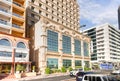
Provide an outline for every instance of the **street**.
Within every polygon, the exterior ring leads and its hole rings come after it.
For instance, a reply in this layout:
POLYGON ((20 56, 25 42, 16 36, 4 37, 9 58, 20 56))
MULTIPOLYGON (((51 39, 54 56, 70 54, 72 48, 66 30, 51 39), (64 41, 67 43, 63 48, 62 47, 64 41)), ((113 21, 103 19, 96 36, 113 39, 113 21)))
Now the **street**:
MULTIPOLYGON (((59 76, 55 77, 43 78, 31 80, 26 80, 29 81, 75 81, 75 77, 71 77, 68 75, 66 76, 59 76)), ((23 81, 25 81, 24 79, 23 81)))

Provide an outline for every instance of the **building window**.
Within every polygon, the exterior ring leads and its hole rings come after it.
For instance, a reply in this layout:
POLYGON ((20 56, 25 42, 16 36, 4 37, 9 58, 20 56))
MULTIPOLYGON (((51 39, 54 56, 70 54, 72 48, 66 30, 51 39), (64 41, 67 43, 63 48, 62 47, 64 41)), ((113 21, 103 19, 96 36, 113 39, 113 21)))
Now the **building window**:
POLYGON ((46 7, 46 10, 48 10, 48 7, 46 7))
POLYGON ((71 67, 71 60, 63 59, 63 65, 66 69, 67 68, 71 67))
POLYGON ((43 4, 39 3, 39 7, 43 6, 41 5, 43 4))
POLYGON ((89 52, 88 43, 86 42, 83 43, 84 51, 84 56, 89 56, 89 52))
POLYGON ((39 14, 41 14, 41 10, 39 10, 39 14))
POLYGON ((75 60, 75 66, 76 68, 80 68, 81 65, 82 67, 81 60, 75 60))
POLYGON ((77 55, 81 55, 81 42, 80 41, 75 39, 74 42, 74 50, 75 48, 74 53, 77 55))
POLYGON ((11 46, 11 42, 10 44, 9 40, 5 39, 1 39, 0 41, 0 45, 5 46, 11 46))
POLYGON ((26 58, 27 54, 28 53, 15 53, 15 57, 20 58, 26 58))
POLYGON ((31 13, 31 17, 34 17, 36 15, 32 14, 31 13))
POLYGON ((47 12, 46 15, 47 16, 48 16, 47 12))
POLYGON ((34 8, 35 7, 31 6, 31 10, 34 10, 34 8))
POLYGON ((89 64, 90 66, 89 62, 90 61, 85 61, 84 64, 85 62, 85 67, 89 68, 90 67, 89 64))
POLYGON ((3 57, 12 57, 12 52, 0 51, 0 56, 3 57))
POLYGON ((56 68, 57 70, 58 66, 58 59, 52 58, 47 58, 47 67, 51 69, 52 68, 56 68))
POLYGON ((62 38, 63 39, 62 43, 63 49, 63 53, 66 53, 71 54, 71 38, 67 36, 63 35, 62 38))
POLYGON ((25 44, 22 42, 20 42, 17 44, 17 48, 26 48, 25 44))
POLYGON ((31 1, 33 4, 35 0, 31 0, 31 1))
POLYGON ((48 30, 47 33, 47 41, 48 51, 53 51, 58 52, 58 33, 54 32, 50 30, 48 30))

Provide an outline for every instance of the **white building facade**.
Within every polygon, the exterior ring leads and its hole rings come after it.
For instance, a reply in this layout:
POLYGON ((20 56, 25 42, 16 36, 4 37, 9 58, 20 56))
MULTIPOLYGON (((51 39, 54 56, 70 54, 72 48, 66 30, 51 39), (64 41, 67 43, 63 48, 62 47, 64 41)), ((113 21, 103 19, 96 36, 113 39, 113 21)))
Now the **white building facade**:
POLYGON ((91 37, 92 43, 92 48, 91 46, 92 51, 91 58, 91 62, 96 63, 105 63, 103 62, 112 63, 115 67, 119 67, 120 61, 120 40, 119 42, 120 38, 120 31, 112 26, 113 25, 108 24, 104 24, 102 25, 98 25, 100 26, 93 27, 84 31, 84 33, 91 37))

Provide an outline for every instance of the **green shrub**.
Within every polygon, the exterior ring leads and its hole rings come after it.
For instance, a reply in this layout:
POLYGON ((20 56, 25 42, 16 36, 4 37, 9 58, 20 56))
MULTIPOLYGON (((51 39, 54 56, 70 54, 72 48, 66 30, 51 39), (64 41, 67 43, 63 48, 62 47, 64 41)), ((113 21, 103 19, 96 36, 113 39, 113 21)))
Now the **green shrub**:
POLYGON ((53 68, 55 69, 51 69, 52 74, 53 73, 60 72, 62 71, 59 69, 53 68))
POLYGON ((73 70, 73 69, 74 68, 70 67, 68 68, 69 72, 73 70))
POLYGON ((45 70, 45 74, 50 74, 51 72, 50 68, 46 68, 45 70))
POLYGON ((62 67, 61 70, 61 72, 65 73, 67 71, 65 67, 62 67))
POLYGON ((90 68, 84 67, 84 71, 88 71, 92 69, 90 68))
POLYGON ((76 69, 82 68, 82 66, 75 66, 75 70, 76 69))

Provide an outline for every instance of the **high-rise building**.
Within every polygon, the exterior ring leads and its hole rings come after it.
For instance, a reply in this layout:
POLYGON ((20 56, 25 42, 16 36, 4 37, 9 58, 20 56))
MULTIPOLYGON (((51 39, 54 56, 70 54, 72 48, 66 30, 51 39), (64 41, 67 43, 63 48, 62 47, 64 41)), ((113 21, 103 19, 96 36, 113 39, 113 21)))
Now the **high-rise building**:
POLYGON ((79 32, 79 26, 80 28, 79 21, 79 7, 76 0, 30 0, 28 1, 27 16, 27 37, 31 38, 30 43, 30 49, 31 47, 30 54, 30 60, 32 60, 39 72, 40 71, 43 75, 45 72, 45 68, 49 67, 50 69, 54 68, 59 69, 64 66, 65 67, 67 68, 70 67, 74 68, 79 67, 91 67, 90 60, 90 49, 89 51, 90 45, 90 38, 86 36, 83 36, 82 33, 79 32))
POLYGON ((112 63, 115 67, 119 67, 120 63, 120 41, 118 40, 120 40, 119 36, 120 38, 120 31, 112 26, 113 25, 108 24, 104 24, 102 25, 96 26, 91 28, 84 31, 84 33, 91 37, 92 43, 92 48, 91 46, 92 52, 91 57, 91 61, 93 64, 98 63, 96 64, 105 63, 112 63))
POLYGON ((120 7, 119 5, 118 12, 118 24, 120 30, 120 7))
POLYGON ((1 67, 0 72, 4 71, 5 72, 6 67, 8 71, 9 72, 13 74, 14 74, 16 65, 19 64, 23 64, 26 68, 27 66, 30 62, 29 61, 29 48, 28 44, 29 40, 26 38, 25 37, 25 27, 26 21, 25 23, 26 13, 26 8, 25 10, 26 4, 26 0, 0 0, 0 69, 1 67))

